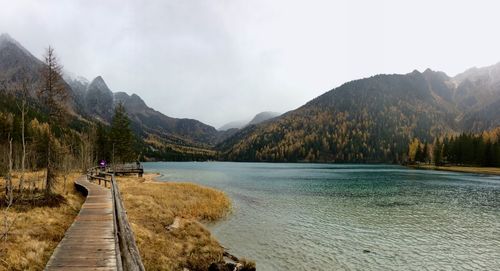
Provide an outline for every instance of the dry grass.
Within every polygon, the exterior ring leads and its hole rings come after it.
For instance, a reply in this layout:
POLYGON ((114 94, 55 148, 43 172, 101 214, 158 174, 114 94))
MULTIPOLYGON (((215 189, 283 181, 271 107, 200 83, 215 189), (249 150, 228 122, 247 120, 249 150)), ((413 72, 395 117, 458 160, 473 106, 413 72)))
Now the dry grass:
MULTIPOLYGON (((0 240, 0 270, 42 270, 57 245, 63 237, 66 230, 71 224, 78 213, 81 206, 84 200, 83 196, 75 190, 73 182, 80 174, 71 174, 68 179, 65 192, 64 191, 63 182, 61 177, 54 191, 63 197, 58 197, 58 203, 51 206, 36 207, 23 205, 19 206, 14 205, 7 213, 7 222, 15 221, 6 241, 0 240)), ((32 180, 37 179, 37 190, 40 190, 41 180, 43 177, 43 173, 29 173, 27 177, 32 180)), ((2 207, 0 214, 0 232, 3 232, 3 227, 5 219, 4 214, 5 207, 2 207)), ((41 197, 41 192, 25 193, 22 197, 41 197)), ((14 185, 18 185, 18 174, 14 174, 14 185)), ((4 197, 4 181, 0 187, 2 194, 0 197, 4 197)), ((20 200, 17 194, 19 204, 20 200)))
POLYGON ((213 221, 223 218, 230 211, 231 205, 229 198, 222 192, 213 189, 189 183, 156 182, 152 179, 157 175, 147 173, 144 178, 130 177, 118 177, 118 182, 130 222, 133 229, 143 262, 147 270, 181 270, 185 268, 192 270, 207 270, 209 265, 213 262, 222 262, 224 250, 199 221, 213 221), (176 220, 175 227, 170 226, 176 220))
POLYGON ((422 169, 440 170, 445 171, 459 172, 466 173, 488 174, 491 175, 500 175, 500 168, 496 167, 478 167, 456 166, 444 166, 424 165, 417 165, 412 167, 422 169))

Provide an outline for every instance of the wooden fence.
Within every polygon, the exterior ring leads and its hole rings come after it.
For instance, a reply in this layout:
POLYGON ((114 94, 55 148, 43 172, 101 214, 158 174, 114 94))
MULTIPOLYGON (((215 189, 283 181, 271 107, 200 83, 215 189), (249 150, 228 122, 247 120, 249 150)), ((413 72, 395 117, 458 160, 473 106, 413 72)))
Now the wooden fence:
POLYGON ((87 170, 87 179, 103 185, 106 187, 110 187, 113 201, 115 237, 115 241, 118 246, 117 261, 117 265, 119 266, 119 270, 132 271, 141 271, 145 270, 138 249, 136 245, 135 238, 128 220, 127 216, 119 190, 119 188, 115 180, 115 175, 98 167, 87 170))

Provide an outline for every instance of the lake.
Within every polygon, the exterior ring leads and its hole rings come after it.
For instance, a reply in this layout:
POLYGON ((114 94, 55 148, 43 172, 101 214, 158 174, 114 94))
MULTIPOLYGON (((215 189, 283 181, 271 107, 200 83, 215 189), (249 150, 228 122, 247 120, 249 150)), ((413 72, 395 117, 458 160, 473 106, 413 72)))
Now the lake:
POLYGON ((204 162, 161 162, 144 164, 146 171, 162 173, 161 180, 170 181, 188 181, 216 188, 224 191, 232 198, 233 210, 226 220, 208 226, 217 239, 236 256, 249 258, 256 261, 258 270, 500 270, 500 177, 437 171, 414 170, 399 166, 382 165, 311 164, 204 162))

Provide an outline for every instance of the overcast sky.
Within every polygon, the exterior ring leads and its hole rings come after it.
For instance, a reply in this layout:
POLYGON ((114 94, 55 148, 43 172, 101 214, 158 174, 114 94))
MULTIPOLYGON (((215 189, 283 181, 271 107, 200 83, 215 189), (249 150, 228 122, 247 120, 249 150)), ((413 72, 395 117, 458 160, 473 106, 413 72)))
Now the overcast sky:
POLYGON ((261 111, 288 111, 347 81, 382 73, 404 73, 429 68, 453 75, 473 66, 486 66, 500 62, 500 1, 400 1, 364 1, 218 0, 195 1, 189 0, 140 1, 120 0, 45 1, 1 0, 0 19, 0 32, 9 33, 35 55, 41 57, 48 44, 53 45, 66 71, 91 79, 101 74, 112 90, 138 94, 152 107, 172 117, 194 118, 216 127, 230 121, 246 119, 261 111))

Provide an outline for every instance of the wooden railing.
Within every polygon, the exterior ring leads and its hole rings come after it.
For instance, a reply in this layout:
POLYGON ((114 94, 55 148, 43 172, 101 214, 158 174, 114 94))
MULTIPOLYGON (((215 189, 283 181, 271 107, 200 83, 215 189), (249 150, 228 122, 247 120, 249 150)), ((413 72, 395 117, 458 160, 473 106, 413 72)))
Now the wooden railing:
POLYGON ((115 237, 115 241, 117 245, 117 264, 121 270, 130 271, 140 271, 145 270, 136 244, 134 235, 130 226, 120 193, 113 173, 108 173, 107 170, 102 170, 98 167, 87 170, 87 179, 90 181, 97 182, 101 185, 102 183, 106 187, 110 186, 113 201, 115 237))
POLYGON ((117 175, 136 174, 140 177, 142 177, 144 170, 143 166, 139 163, 131 163, 129 164, 111 165, 103 167, 96 167, 89 169, 90 171, 94 173, 98 172, 103 173, 111 173, 117 175))
POLYGON ((117 170, 136 170, 142 170, 143 168, 143 166, 139 163, 126 163, 128 164, 123 164, 111 166, 111 168, 113 168, 117 170))

